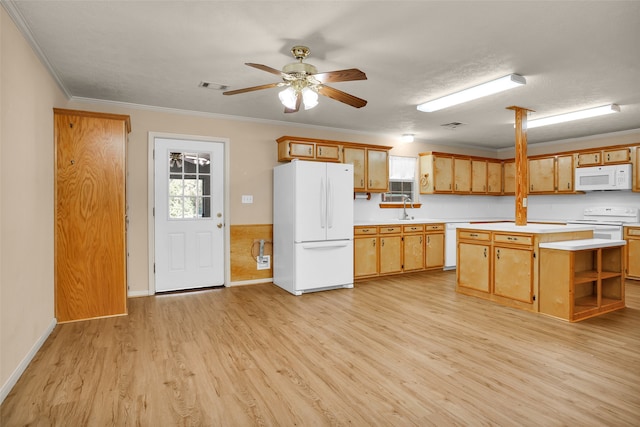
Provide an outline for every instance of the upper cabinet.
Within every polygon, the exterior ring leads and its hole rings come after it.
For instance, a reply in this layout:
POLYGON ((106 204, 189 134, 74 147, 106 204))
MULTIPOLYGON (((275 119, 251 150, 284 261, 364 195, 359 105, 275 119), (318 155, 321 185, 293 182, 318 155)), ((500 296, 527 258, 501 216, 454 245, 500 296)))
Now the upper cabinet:
POLYGON ((354 164, 354 192, 388 192, 388 152, 392 147, 336 141, 287 136, 277 138, 278 150, 278 162, 286 162, 296 159, 313 161, 336 162, 354 164))
POLYGON ((453 155, 442 153, 429 152, 419 154, 420 182, 420 194, 446 193, 453 193, 453 155))
POLYGON ((584 152, 578 154, 578 167, 594 166, 612 164, 629 163, 631 159, 631 150, 628 146, 623 148, 619 148, 603 149, 584 152))
POLYGON ((454 157, 454 192, 459 193, 471 193, 471 159, 467 158, 454 157))
POLYGON ((574 158, 578 156, 570 153, 565 155, 558 155, 556 158, 556 191, 564 193, 569 193, 574 192, 574 158))
POLYGON ((546 157, 533 159, 529 159, 528 163, 529 181, 529 193, 545 193, 554 192, 555 188, 555 157, 551 156, 552 157, 546 157))
POLYGON ((502 172, 503 166, 501 162, 488 160, 487 163, 487 194, 498 195, 502 193, 502 172))
POLYGON ((341 162, 341 146, 337 144, 331 144, 322 141, 304 138, 284 136, 277 140, 278 146, 278 161, 290 161, 294 159, 323 161, 330 162, 341 162))
POLYGON ((386 192, 388 188, 388 150, 384 149, 365 148, 350 146, 345 146, 343 149, 343 163, 349 163, 354 165, 354 192, 386 192))

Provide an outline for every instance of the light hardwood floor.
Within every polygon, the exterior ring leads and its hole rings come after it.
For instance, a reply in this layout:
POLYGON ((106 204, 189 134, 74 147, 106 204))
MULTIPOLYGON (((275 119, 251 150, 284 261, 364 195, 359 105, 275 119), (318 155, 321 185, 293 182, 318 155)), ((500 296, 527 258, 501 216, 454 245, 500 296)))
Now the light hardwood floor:
POLYGON ((270 284, 131 299, 129 316, 58 325, 1 407, 0 423, 3 427, 29 425, 91 426, 126 425, 159 426, 342 425, 363 426, 454 425, 611 426, 640 425, 640 282, 627 281, 627 309, 574 324, 510 308, 455 293, 455 272, 427 272, 357 283, 354 289, 333 290, 295 297, 270 284))

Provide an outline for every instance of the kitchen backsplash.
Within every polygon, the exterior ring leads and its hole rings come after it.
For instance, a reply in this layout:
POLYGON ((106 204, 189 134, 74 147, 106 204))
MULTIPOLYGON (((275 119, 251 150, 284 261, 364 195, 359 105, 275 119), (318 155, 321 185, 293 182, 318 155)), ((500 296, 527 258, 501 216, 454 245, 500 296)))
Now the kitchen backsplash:
MULTIPOLYGON (((468 196, 446 195, 420 195, 421 208, 407 208, 408 214, 416 218, 454 220, 508 219, 513 221, 515 210, 514 196, 468 196)), ((609 191, 567 195, 529 195, 528 200, 528 208, 527 215, 529 220, 562 220, 581 219, 584 208, 599 206, 632 207, 640 208, 640 194, 629 191, 609 191)), ((400 218, 403 209, 383 209, 379 207, 380 195, 373 194, 371 200, 359 199, 354 200, 354 217, 356 221, 382 221, 400 218)))

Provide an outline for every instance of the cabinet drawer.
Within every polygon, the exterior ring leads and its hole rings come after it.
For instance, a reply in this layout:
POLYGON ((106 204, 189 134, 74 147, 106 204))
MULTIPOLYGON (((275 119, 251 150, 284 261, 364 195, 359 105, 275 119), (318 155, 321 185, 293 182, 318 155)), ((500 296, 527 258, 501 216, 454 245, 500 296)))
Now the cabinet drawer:
POLYGON ((428 224, 426 225, 425 226, 425 231, 444 231, 444 224, 428 224))
POLYGON ((355 227, 354 230, 354 235, 373 235, 377 234, 377 228, 376 226, 373 226, 369 227, 355 227))
POLYGON ((380 226, 379 229, 379 234, 399 234, 401 231, 401 226, 380 226))
POLYGON ((403 227, 403 232, 406 233, 412 233, 421 232, 424 230, 424 226, 422 225, 407 225, 403 227))
POLYGON ((533 236, 529 235, 522 235, 504 234, 500 234, 496 233, 494 236, 494 242, 508 243, 512 244, 525 245, 533 245, 533 236))
POLYGON ((640 228, 626 228, 625 231, 626 231, 625 235, 629 237, 632 236, 636 236, 640 237, 640 228))
POLYGON ((474 231, 464 231, 458 230, 458 235, 460 239, 474 240, 489 241, 490 239, 490 233, 488 232, 474 231))

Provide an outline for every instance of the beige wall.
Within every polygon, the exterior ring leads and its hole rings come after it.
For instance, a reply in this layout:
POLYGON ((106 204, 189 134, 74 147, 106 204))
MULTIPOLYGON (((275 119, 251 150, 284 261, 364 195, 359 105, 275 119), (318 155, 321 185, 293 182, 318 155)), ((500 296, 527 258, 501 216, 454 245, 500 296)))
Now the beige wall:
POLYGON ((4 386, 38 341, 51 328, 53 317, 54 205, 53 170, 53 106, 65 106, 66 99, 4 10, 0 8, 0 234, 0 384, 4 386))

